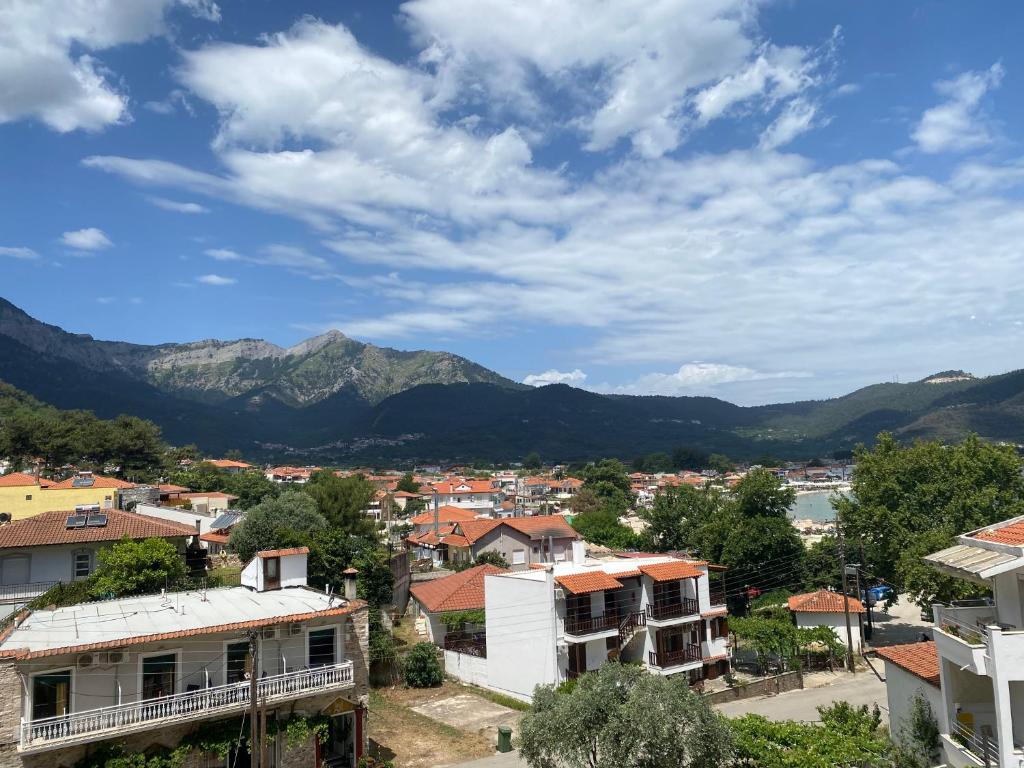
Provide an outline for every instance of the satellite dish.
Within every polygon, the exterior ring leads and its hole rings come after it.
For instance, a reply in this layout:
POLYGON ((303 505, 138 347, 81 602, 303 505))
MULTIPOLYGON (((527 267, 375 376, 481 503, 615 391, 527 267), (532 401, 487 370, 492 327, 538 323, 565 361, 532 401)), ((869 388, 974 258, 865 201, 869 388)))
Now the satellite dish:
POLYGON ((10 513, 0 512, 0 524, 10 522, 12 518, 10 513))

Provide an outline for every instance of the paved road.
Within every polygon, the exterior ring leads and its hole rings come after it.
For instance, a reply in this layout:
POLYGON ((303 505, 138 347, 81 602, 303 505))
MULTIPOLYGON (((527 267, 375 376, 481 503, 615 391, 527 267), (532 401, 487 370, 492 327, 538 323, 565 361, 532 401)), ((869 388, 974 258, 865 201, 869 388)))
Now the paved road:
POLYGON ((834 683, 816 688, 790 691, 776 696, 761 697, 724 703, 715 707, 723 714, 734 717, 749 713, 760 714, 772 720, 787 720, 818 721, 817 706, 829 706, 836 701, 846 701, 856 706, 878 704, 882 712, 884 722, 888 721, 888 711, 885 684, 869 671, 864 670, 851 677, 846 676, 834 683))
POLYGON ((508 753, 497 753, 493 756, 451 766, 448 768, 527 768, 527 763, 520 759, 517 751, 513 751, 508 753))

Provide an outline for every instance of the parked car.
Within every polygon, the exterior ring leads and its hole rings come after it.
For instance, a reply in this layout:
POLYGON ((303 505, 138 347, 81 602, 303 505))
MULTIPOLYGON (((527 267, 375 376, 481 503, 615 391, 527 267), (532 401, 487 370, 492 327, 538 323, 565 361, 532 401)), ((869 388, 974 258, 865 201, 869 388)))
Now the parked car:
POLYGON ((879 584, 862 591, 862 600, 869 606, 873 606, 878 603, 887 601, 894 593, 892 588, 888 585, 884 584, 879 584))

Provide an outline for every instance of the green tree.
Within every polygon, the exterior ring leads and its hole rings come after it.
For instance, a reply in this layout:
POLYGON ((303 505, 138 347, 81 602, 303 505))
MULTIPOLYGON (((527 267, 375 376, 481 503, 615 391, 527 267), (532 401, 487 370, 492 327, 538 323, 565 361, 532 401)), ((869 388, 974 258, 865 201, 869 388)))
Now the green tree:
POLYGON ((486 564, 501 568, 508 568, 511 566, 500 552, 492 550, 487 550, 479 554, 474 561, 474 565, 482 565, 486 564))
POLYGON ((591 543, 622 550, 637 549, 639 542, 637 535, 629 528, 620 522, 615 512, 605 508, 575 516, 571 525, 584 540, 591 543))
POLYGON ((540 455, 536 452, 531 452, 525 456, 522 462, 522 468, 529 470, 539 470, 542 466, 542 461, 540 455))
POLYGON ((873 449, 857 448, 851 496, 832 500, 847 540, 863 542, 869 571, 909 593, 920 605, 978 595, 979 588, 965 580, 940 575, 921 561, 922 556, 954 544, 958 534, 1024 514, 1024 479, 1021 460, 1012 446, 992 445, 972 435, 954 447, 926 440, 902 447, 891 434, 881 433, 873 449))
POLYGON ((396 486, 396 491, 403 491, 409 493, 420 493, 420 484, 415 480, 414 475, 410 472, 401 477, 396 486))
POLYGON ((733 752, 732 739, 728 725, 702 698, 690 691, 685 676, 669 678, 647 674, 640 667, 607 663, 597 671, 582 676, 571 688, 560 692, 551 686, 538 686, 534 693, 532 708, 521 720, 519 737, 520 755, 531 768, 661 768, 668 766, 683 768, 717 768, 730 762, 733 752))
POLYGON ((186 570, 183 558, 175 545, 162 538, 151 538, 139 541, 125 538, 112 546, 98 551, 98 567, 90 577, 90 593, 95 597, 120 596, 154 593, 164 588, 173 588, 185 576, 186 570))
POLYGON ((288 490, 275 498, 267 499, 248 510, 244 518, 232 530, 229 540, 229 546, 243 562, 248 561, 259 551, 281 548, 305 542, 305 537, 327 527, 327 521, 319 512, 315 501, 308 495, 300 491, 288 490))
POLYGON ((281 493, 281 486, 269 480, 260 472, 244 472, 232 474, 222 471, 207 462, 202 462, 184 471, 172 473, 169 478, 169 482, 187 487, 197 492, 207 492, 216 491, 228 493, 239 498, 232 505, 241 509, 249 509, 266 499, 275 497, 281 493))
POLYGON ((122 476, 157 467, 161 460, 164 449, 160 436, 160 429, 153 423, 134 416, 120 415, 109 425, 108 431, 110 459, 118 465, 122 476))
MULTIPOLYGON (((838 552, 838 540, 833 536, 825 536, 810 545, 807 549, 805 560, 805 589, 810 591, 822 588, 842 589, 838 552)), ((848 549, 848 553, 852 556, 853 552, 848 549)))
POLYGON ((308 483, 303 486, 303 491, 315 500, 318 509, 332 526, 356 535, 372 535, 374 528, 373 520, 365 514, 376 493, 376 488, 360 474, 342 478, 327 470, 321 470, 313 473, 308 483))
POLYGON ((673 469, 673 464, 672 459, 667 453, 660 452, 645 455, 634 460, 634 469, 639 472, 650 473, 670 473, 673 469))
POLYGON ((736 513, 743 517, 751 518, 760 516, 786 518, 796 498, 795 491, 791 488, 783 486, 780 479, 763 469, 756 469, 749 472, 733 487, 732 494, 736 513))
POLYGON ((735 468, 735 464, 726 456, 722 454, 714 453, 708 457, 708 468, 720 474, 726 474, 732 472, 735 468))
POLYGON ((583 489, 591 490, 603 501, 607 508, 611 509, 618 513, 623 512, 629 508, 631 497, 631 486, 629 477, 625 467, 616 459, 604 459, 594 464, 588 465, 583 471, 583 489))
POLYGON ((438 648, 430 642, 420 642, 413 646, 405 657, 405 680, 407 685, 416 688, 425 688, 438 686, 442 683, 444 674, 438 659, 438 648))
POLYGON ((716 489, 682 486, 667 488, 657 495, 651 508, 639 508, 638 516, 648 524, 642 535, 643 547, 655 551, 685 550, 696 544, 694 532, 722 510, 722 494, 716 489))
POLYGON ((709 457, 707 454, 697 450, 682 447, 674 450, 671 457, 673 467, 679 470, 702 471, 709 468, 709 457))

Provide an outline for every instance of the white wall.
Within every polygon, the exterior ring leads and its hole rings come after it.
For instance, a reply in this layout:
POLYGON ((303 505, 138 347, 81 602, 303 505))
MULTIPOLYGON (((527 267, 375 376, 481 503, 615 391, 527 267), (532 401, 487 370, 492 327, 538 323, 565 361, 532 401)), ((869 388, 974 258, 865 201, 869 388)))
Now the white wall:
POLYGON ((485 578, 486 631, 487 636, 489 683, 492 689, 504 691, 523 697, 531 697, 535 686, 539 684, 552 684, 560 681, 556 649, 557 620, 555 612, 553 575, 548 571, 539 579, 517 578, 513 576, 489 575, 485 578))
POLYGON ((447 674, 468 684, 484 687, 489 687, 488 672, 488 659, 448 650, 444 651, 445 670, 447 674))
MULTIPOLYGON (((74 580, 73 564, 75 553, 86 552, 91 553, 91 567, 95 569, 99 550, 112 546, 117 541, 107 541, 103 542, 86 542, 81 544, 45 546, 21 548, 8 548, 0 549, 0 558, 29 556, 27 583, 53 581, 70 582, 74 580)), ((179 539, 169 539, 177 544, 180 551, 184 551, 185 536, 179 539)))
POLYGON ((911 702, 918 693, 922 694, 931 707, 933 715, 939 724, 941 730, 945 730, 945 706, 940 689, 928 683, 916 676, 885 660, 884 668, 889 714, 890 730, 894 740, 905 745, 910 745, 908 733, 911 702))
POLYGON ((307 579, 307 554, 295 554, 286 556, 280 558, 280 566, 281 586, 286 587, 305 586, 307 579))
POLYGON ((198 520, 200 533, 205 533, 211 530, 210 526, 215 516, 202 515, 196 512, 145 504, 138 504, 135 508, 135 513, 164 520, 175 522, 194 527, 198 520))
MULTIPOLYGON (((804 628, 812 628, 820 626, 827 626, 833 629, 834 634, 844 647, 847 645, 847 638, 845 618, 844 613, 802 612, 794 612, 797 627, 804 628)), ((859 652, 861 648, 861 614, 851 613, 850 618, 854 652, 859 652)))

